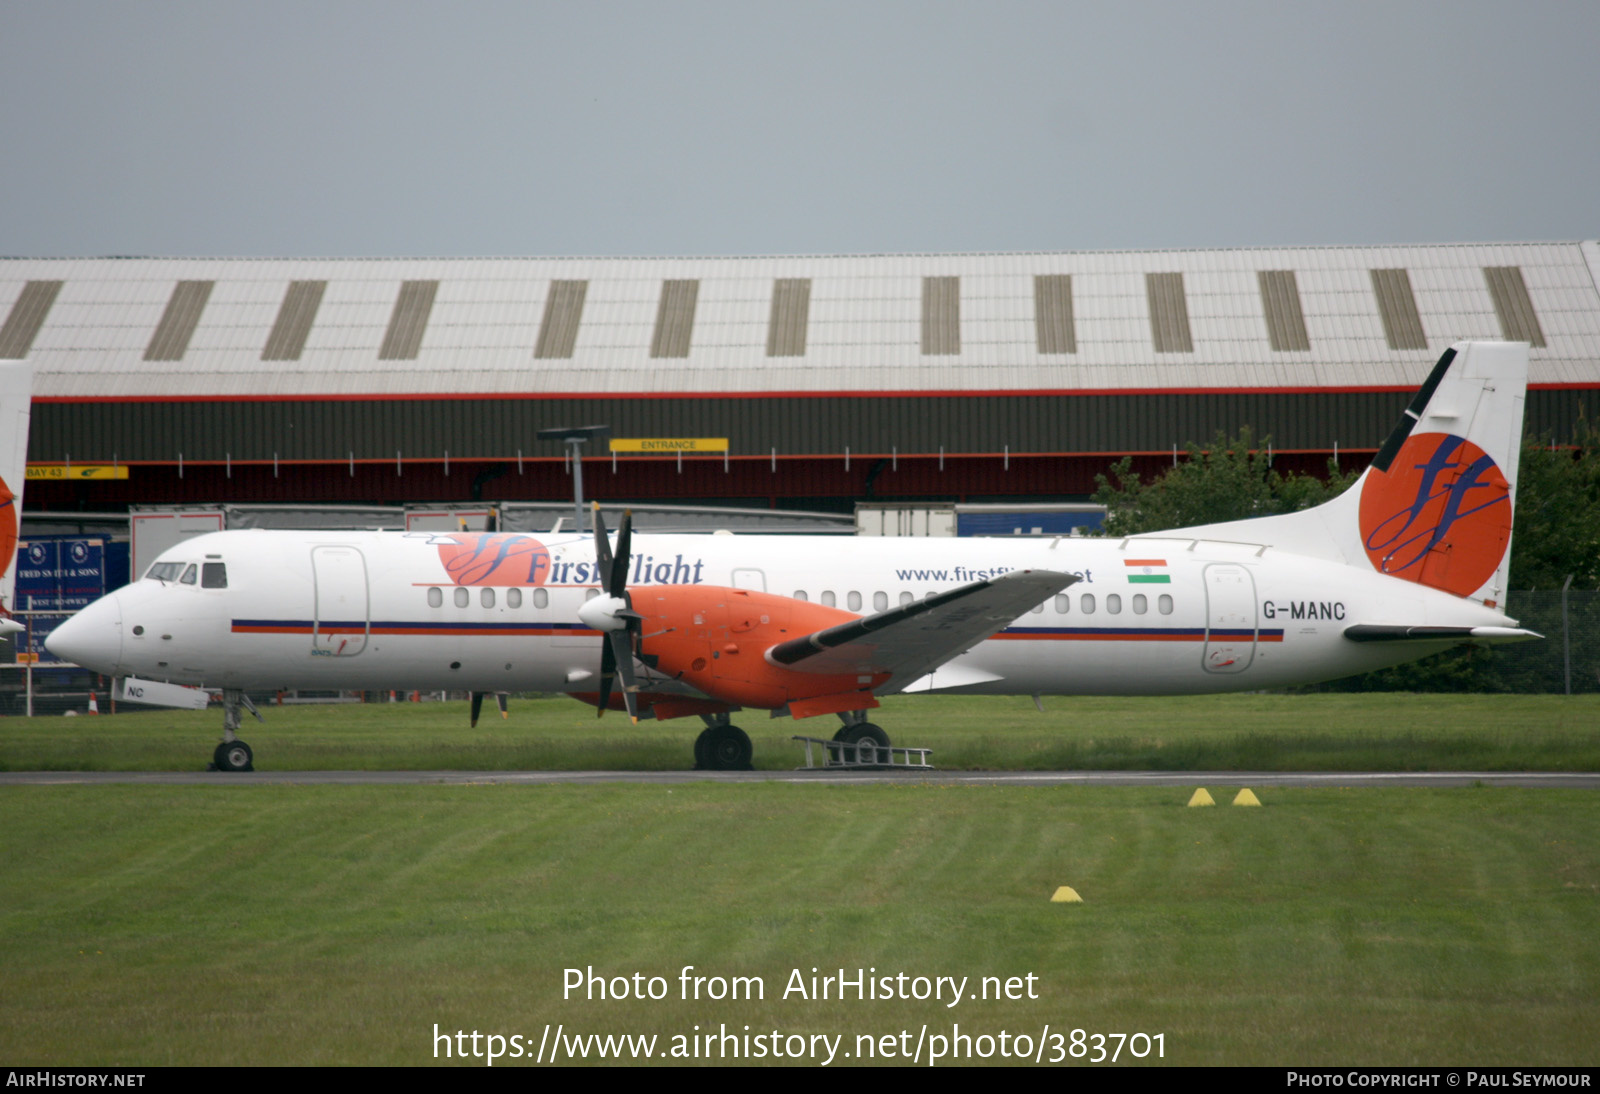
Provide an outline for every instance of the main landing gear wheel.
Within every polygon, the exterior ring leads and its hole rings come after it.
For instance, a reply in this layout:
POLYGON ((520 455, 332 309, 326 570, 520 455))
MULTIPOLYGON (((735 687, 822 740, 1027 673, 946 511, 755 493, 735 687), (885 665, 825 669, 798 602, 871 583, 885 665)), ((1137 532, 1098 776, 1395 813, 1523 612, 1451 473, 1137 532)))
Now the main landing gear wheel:
POLYGON ((749 738, 743 730, 733 725, 719 725, 708 728, 700 734, 696 741, 694 750, 697 770, 745 771, 753 769, 752 764, 753 747, 749 738))
POLYGON ((214 753, 214 768, 219 771, 253 771, 253 754, 249 745, 241 740, 220 743, 214 753))
POLYGON ((857 745, 857 761, 863 763, 888 763, 890 759, 889 749, 890 740, 886 732, 875 724, 868 722, 861 722, 842 727, 832 739, 846 744, 857 745))

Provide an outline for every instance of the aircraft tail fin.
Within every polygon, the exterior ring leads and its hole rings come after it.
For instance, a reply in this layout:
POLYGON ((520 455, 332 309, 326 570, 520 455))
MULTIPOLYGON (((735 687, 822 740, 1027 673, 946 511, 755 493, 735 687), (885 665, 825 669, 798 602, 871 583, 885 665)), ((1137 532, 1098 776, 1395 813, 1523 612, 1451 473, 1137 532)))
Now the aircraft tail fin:
POLYGON ((16 569, 16 549, 20 526, 32 393, 32 366, 22 361, 0 361, 0 619, 6 618, 12 608, 16 569))
POLYGON ((1322 506, 1301 512, 1185 529, 1161 534, 1257 543, 1362 567, 1498 607, 1503 606, 1509 567, 1515 489, 1521 449, 1529 347, 1526 343, 1462 342, 1447 349, 1414 397, 1370 466, 1348 491, 1322 506))

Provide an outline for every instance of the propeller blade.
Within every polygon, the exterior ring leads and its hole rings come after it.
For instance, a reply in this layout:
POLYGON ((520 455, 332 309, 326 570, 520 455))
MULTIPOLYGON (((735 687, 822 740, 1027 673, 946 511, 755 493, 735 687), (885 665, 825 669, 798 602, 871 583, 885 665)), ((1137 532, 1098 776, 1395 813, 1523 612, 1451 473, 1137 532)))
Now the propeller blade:
POLYGON ((475 728, 478 722, 483 702, 484 693, 473 691, 471 695, 470 722, 471 727, 475 728))
POLYGON ((608 632, 607 637, 607 651, 613 651, 611 658, 621 679, 624 702, 630 718, 637 721, 638 713, 636 694, 637 686, 632 667, 633 655, 626 629, 608 632))
POLYGON ((593 506, 593 518, 596 553, 597 570, 604 582, 605 576, 610 573, 613 561, 609 541, 598 501, 593 506))
POLYGON ((616 675, 617 661, 610 640, 603 639, 601 668, 596 718, 603 716, 607 708, 613 681, 616 675))
POLYGON ((610 568, 606 591, 608 595, 619 597, 628 601, 631 608, 631 600, 626 591, 627 572, 630 563, 631 547, 631 510, 625 510, 618 532, 617 549, 614 561, 610 568))

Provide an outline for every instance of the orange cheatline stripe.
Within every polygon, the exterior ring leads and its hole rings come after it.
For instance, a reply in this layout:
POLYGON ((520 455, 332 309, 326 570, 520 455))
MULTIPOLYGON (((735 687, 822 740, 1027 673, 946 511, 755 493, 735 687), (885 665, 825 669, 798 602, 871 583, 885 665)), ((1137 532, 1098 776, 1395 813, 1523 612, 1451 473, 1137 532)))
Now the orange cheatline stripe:
POLYGON ((1124 561, 1124 565, 1129 567, 1148 566, 1156 566, 1165 567, 1167 564, 1166 560, 1160 559, 1128 559, 1124 561))

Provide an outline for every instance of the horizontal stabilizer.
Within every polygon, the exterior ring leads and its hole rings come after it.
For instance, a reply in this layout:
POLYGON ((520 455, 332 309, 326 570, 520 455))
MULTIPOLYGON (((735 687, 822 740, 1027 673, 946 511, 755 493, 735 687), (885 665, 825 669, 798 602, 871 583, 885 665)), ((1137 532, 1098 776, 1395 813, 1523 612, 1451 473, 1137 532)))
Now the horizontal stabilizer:
POLYGON ((1472 641, 1499 644, 1543 638, 1539 633, 1519 628, 1491 626, 1463 627, 1359 624, 1345 628, 1344 638, 1357 642, 1407 642, 1452 640, 1463 642, 1472 641))

